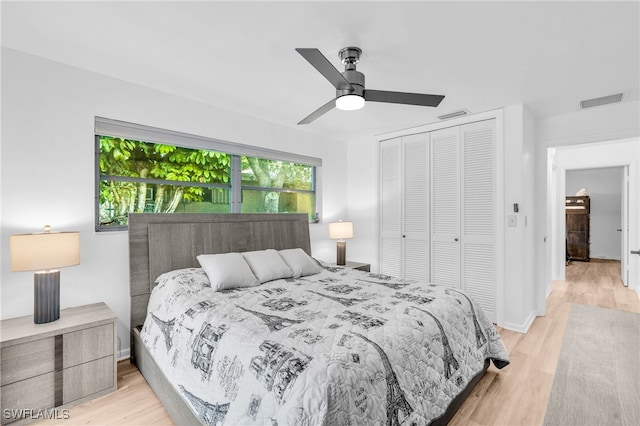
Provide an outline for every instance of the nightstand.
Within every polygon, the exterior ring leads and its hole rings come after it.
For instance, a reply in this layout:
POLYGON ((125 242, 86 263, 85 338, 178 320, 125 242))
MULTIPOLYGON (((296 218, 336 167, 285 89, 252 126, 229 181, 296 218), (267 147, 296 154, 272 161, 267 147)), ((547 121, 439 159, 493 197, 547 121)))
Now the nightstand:
POLYGON ((103 302, 61 310, 59 320, 44 324, 33 324, 33 315, 0 321, 0 364, 1 424, 20 424, 44 419, 43 415, 58 415, 64 409, 116 390, 117 385, 116 328, 116 316, 103 302))
POLYGON ((346 265, 337 265, 336 263, 332 263, 332 266, 336 266, 354 269, 363 271, 368 272, 370 272, 370 264, 366 263, 354 262, 350 261, 346 261, 346 265))

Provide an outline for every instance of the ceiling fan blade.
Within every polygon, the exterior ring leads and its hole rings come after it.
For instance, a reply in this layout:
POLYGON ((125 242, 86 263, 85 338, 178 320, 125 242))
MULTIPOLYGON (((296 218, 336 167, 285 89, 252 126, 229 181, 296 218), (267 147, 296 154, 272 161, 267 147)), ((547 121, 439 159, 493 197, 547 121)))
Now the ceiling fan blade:
POLYGON ((308 124, 315 120, 329 111, 334 108, 335 104, 335 99, 332 99, 302 120, 296 124, 308 124))
POLYGON ((301 55, 334 86, 337 90, 354 90, 353 86, 348 82, 345 78, 329 61, 317 48, 296 48, 295 50, 301 55))
POLYGON ((437 107, 444 98, 446 96, 439 95, 423 94, 399 92, 385 91, 371 90, 365 89, 364 94, 365 101, 382 102, 404 104, 433 107, 437 107))

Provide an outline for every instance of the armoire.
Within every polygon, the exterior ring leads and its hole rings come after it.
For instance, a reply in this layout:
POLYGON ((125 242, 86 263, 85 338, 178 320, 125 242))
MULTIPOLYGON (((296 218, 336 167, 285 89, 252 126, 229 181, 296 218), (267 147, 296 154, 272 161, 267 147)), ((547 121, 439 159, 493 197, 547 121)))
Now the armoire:
POLYGON ((491 321, 496 322, 499 317, 498 288, 501 244, 499 219, 502 211, 503 198, 500 193, 499 175, 502 170, 497 118, 490 117, 458 124, 442 123, 392 134, 389 138, 380 138, 380 273, 447 286, 463 291, 477 302, 491 321))

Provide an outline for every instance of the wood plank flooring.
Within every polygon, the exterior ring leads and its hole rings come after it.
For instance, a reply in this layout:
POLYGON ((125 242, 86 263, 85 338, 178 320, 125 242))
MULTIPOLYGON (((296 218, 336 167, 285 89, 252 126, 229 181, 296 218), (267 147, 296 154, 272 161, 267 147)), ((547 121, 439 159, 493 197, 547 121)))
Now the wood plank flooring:
POLYGON ((566 280, 553 282, 551 291, 547 299, 547 316, 536 318, 527 335, 499 328, 500 334, 510 355, 511 364, 502 370, 491 367, 452 420, 449 425, 542 425, 569 315, 571 302, 640 313, 640 299, 637 294, 623 285, 620 276, 620 262, 591 260, 591 262, 572 262, 567 268, 566 280))
MULTIPOLYGON (((640 313, 640 300, 637 294, 622 285, 619 262, 593 260, 589 262, 572 262, 567 268, 567 280, 552 282, 552 290, 547 299, 547 316, 536 318, 527 335, 502 329, 498 329, 511 357, 511 365, 502 370, 491 367, 459 410, 449 425, 538 425, 542 423, 558 360, 571 303, 578 303, 640 313)), ((72 425, 88 424, 98 425, 173 425, 172 421, 137 369, 126 360, 118 363, 118 391, 72 408, 69 420, 47 421, 40 423, 72 425)))

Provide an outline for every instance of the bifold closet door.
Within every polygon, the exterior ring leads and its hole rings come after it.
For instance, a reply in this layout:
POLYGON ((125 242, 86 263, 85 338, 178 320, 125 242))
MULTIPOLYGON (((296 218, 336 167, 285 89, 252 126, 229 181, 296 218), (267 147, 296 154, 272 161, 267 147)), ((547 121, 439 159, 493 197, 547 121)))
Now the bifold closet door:
POLYGON ((401 137, 380 142, 380 169, 381 181, 380 196, 381 200, 380 217, 380 273, 398 277, 402 277, 402 240, 401 236, 402 228, 401 218, 402 206, 401 192, 402 188, 401 169, 401 137))
POLYGON ((460 244, 460 130, 457 126, 431 132, 430 140, 431 156, 431 281, 436 284, 459 288, 461 278, 460 269, 461 265, 460 244))
POLYGON ((496 137, 495 120, 486 120, 431 132, 432 226, 432 282, 462 289, 478 303, 491 320, 496 320, 496 249, 496 137))
POLYGON ((408 279, 422 280, 426 282, 430 281, 429 182, 429 133, 422 133, 384 141, 380 145, 381 195, 381 204, 380 273, 408 279))
POLYGON ((461 170, 461 193, 462 199, 461 242, 462 288, 482 307, 489 320, 496 321, 497 280, 496 239, 497 226, 496 221, 496 131, 495 120, 486 120, 460 126, 462 147, 461 170))
POLYGON ((402 175, 403 188, 402 197, 402 261, 403 271, 402 278, 430 282, 430 247, 429 192, 430 188, 429 181, 430 177, 429 168, 429 133, 421 133, 402 137, 402 158, 403 162, 402 175))

